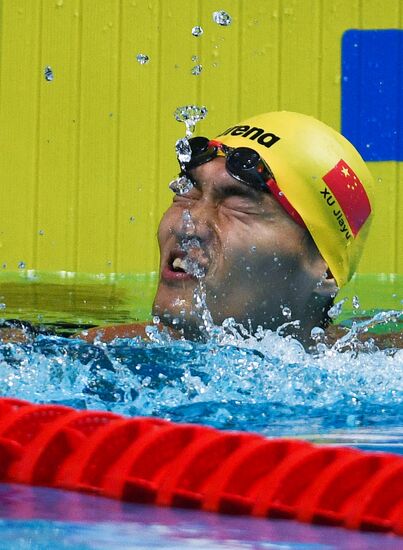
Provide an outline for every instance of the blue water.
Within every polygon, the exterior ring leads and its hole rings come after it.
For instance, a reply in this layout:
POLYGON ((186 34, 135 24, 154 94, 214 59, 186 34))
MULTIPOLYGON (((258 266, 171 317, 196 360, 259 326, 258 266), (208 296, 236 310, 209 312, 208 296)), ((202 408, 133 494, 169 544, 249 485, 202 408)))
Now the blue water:
POLYGON ((205 344, 183 341, 172 341, 152 327, 152 342, 122 339, 110 344, 98 343, 92 344, 56 336, 38 336, 27 344, 0 344, 0 395, 14 396, 39 403, 48 402, 65 404, 84 409, 104 409, 128 415, 158 416, 176 421, 209 424, 218 428, 253 431, 272 436, 299 436, 314 439, 348 442, 353 441, 361 447, 386 446, 396 452, 403 452, 403 350, 365 350, 359 342, 330 347, 320 344, 316 353, 307 353, 297 341, 271 332, 242 338, 233 330, 227 330, 205 344))

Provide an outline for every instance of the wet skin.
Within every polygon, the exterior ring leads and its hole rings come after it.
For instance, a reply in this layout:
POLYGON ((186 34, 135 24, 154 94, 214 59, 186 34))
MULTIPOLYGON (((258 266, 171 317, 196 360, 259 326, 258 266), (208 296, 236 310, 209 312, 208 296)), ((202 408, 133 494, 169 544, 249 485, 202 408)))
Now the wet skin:
POLYGON ((203 280, 206 288, 207 304, 215 323, 220 325, 225 318, 232 317, 246 326, 251 323, 253 327, 276 328, 287 320, 282 313, 284 306, 292 310, 292 319, 300 319, 307 330, 316 323, 311 314, 313 297, 320 287, 323 293, 323 275, 328 267, 314 246, 309 241, 306 230, 293 221, 271 194, 253 189, 231 177, 225 169, 225 159, 217 158, 192 170, 191 176, 195 183, 194 188, 184 195, 174 196, 172 204, 161 220, 158 233, 161 260, 160 265, 160 280, 153 307, 154 314, 159 316, 164 324, 182 328, 186 337, 195 337, 199 333, 200 317, 194 310, 194 292, 199 283, 197 278, 188 273, 175 269, 172 264, 175 258, 188 259, 205 273, 203 280), (190 238, 195 246, 189 244, 190 238))

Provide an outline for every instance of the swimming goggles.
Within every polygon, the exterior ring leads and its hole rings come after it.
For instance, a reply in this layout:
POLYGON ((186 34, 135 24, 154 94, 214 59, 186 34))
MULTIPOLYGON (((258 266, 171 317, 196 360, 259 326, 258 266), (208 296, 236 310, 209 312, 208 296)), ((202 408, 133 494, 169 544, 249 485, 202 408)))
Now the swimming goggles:
POLYGON ((179 177, 170 184, 170 188, 175 192, 180 194, 188 191, 191 186, 191 182, 187 177, 187 173, 193 169, 220 156, 226 157, 226 170, 235 179, 255 189, 271 193, 284 209, 300 226, 305 227, 305 224, 300 216, 287 199, 278 186, 273 173, 268 165, 262 157, 253 149, 246 147, 230 147, 216 140, 210 140, 205 137, 200 136, 188 139, 191 150, 191 157, 189 162, 181 163, 180 161, 181 171, 179 177))
POLYGON ((274 175, 267 164, 256 151, 247 147, 232 148, 215 140, 210 140, 205 137, 200 136, 189 139, 189 143, 191 150, 191 160, 180 165, 186 172, 220 156, 225 156, 226 160, 226 169, 229 174, 237 180, 245 184, 258 190, 269 191, 270 187, 269 182, 274 179, 274 175))

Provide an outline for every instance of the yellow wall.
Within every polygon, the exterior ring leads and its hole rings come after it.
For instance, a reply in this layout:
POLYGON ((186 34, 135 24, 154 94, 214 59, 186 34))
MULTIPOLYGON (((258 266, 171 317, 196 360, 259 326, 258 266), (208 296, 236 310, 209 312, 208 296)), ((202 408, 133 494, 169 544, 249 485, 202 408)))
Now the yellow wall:
MULTIPOLYGON (((171 114, 178 105, 194 103, 207 105, 210 114, 197 130, 209 136, 244 117, 269 110, 286 109, 309 113, 340 129, 340 73, 341 35, 349 28, 401 28, 403 7, 400 0, 168 0, 2 0, 0 18, 0 165, 1 182, 0 221, 0 271, 15 271, 22 260, 28 269, 98 273, 155 271, 158 260, 155 237, 158 220, 170 200, 167 184, 177 170, 173 142, 184 134, 184 125, 176 122, 171 114), (224 8, 234 17, 231 27, 220 27, 212 21, 211 13, 224 8), (201 76, 190 75, 193 55, 198 55, 203 68, 201 76), (143 66, 137 64, 136 53, 148 53, 151 62, 143 66), (205 33, 197 39, 190 34, 193 25, 201 24, 205 33), (55 79, 48 83, 43 76, 46 65, 52 67, 55 79)), ((398 253, 402 230, 402 191, 398 192, 400 164, 392 162, 370 164, 378 184, 380 207, 360 272, 403 273, 403 255, 398 253)))

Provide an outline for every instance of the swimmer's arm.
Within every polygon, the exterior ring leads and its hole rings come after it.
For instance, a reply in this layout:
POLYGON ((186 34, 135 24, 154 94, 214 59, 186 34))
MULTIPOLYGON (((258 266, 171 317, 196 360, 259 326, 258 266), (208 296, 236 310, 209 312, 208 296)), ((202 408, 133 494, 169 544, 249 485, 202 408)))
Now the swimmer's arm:
POLYGON ((143 339, 148 339, 145 329, 148 323, 131 323, 129 324, 124 324, 100 327, 94 327, 83 331, 73 336, 74 338, 78 338, 86 341, 92 343, 95 339, 104 342, 110 342, 116 338, 132 338, 139 337, 143 339))
POLYGON ((31 342, 38 332, 37 328, 27 321, 23 321, 15 319, 10 319, 8 320, 3 320, 0 325, 0 343, 4 344, 7 343, 26 343, 31 342))
MULTIPOLYGON (((403 332, 390 332, 382 334, 378 334, 370 332, 359 335, 359 341, 364 342, 373 339, 376 346, 381 350, 392 348, 403 348, 403 332)), ((327 328, 326 333, 326 342, 331 345, 345 335, 347 330, 345 328, 334 325, 327 328)))
POLYGON ((25 331, 19 328, 0 328, 0 342, 4 344, 5 343, 25 343, 30 341, 32 338, 28 337, 25 331))
MULTIPOLYGON (((74 338, 78 338, 90 343, 94 342, 95 339, 102 342, 110 342, 117 338, 132 338, 139 337, 145 340, 150 340, 145 329, 151 323, 133 323, 91 328, 83 331, 73 336, 74 338)), ((162 325, 157 325, 159 330, 167 329, 171 337, 175 339, 180 338, 180 334, 173 330, 162 325)))

